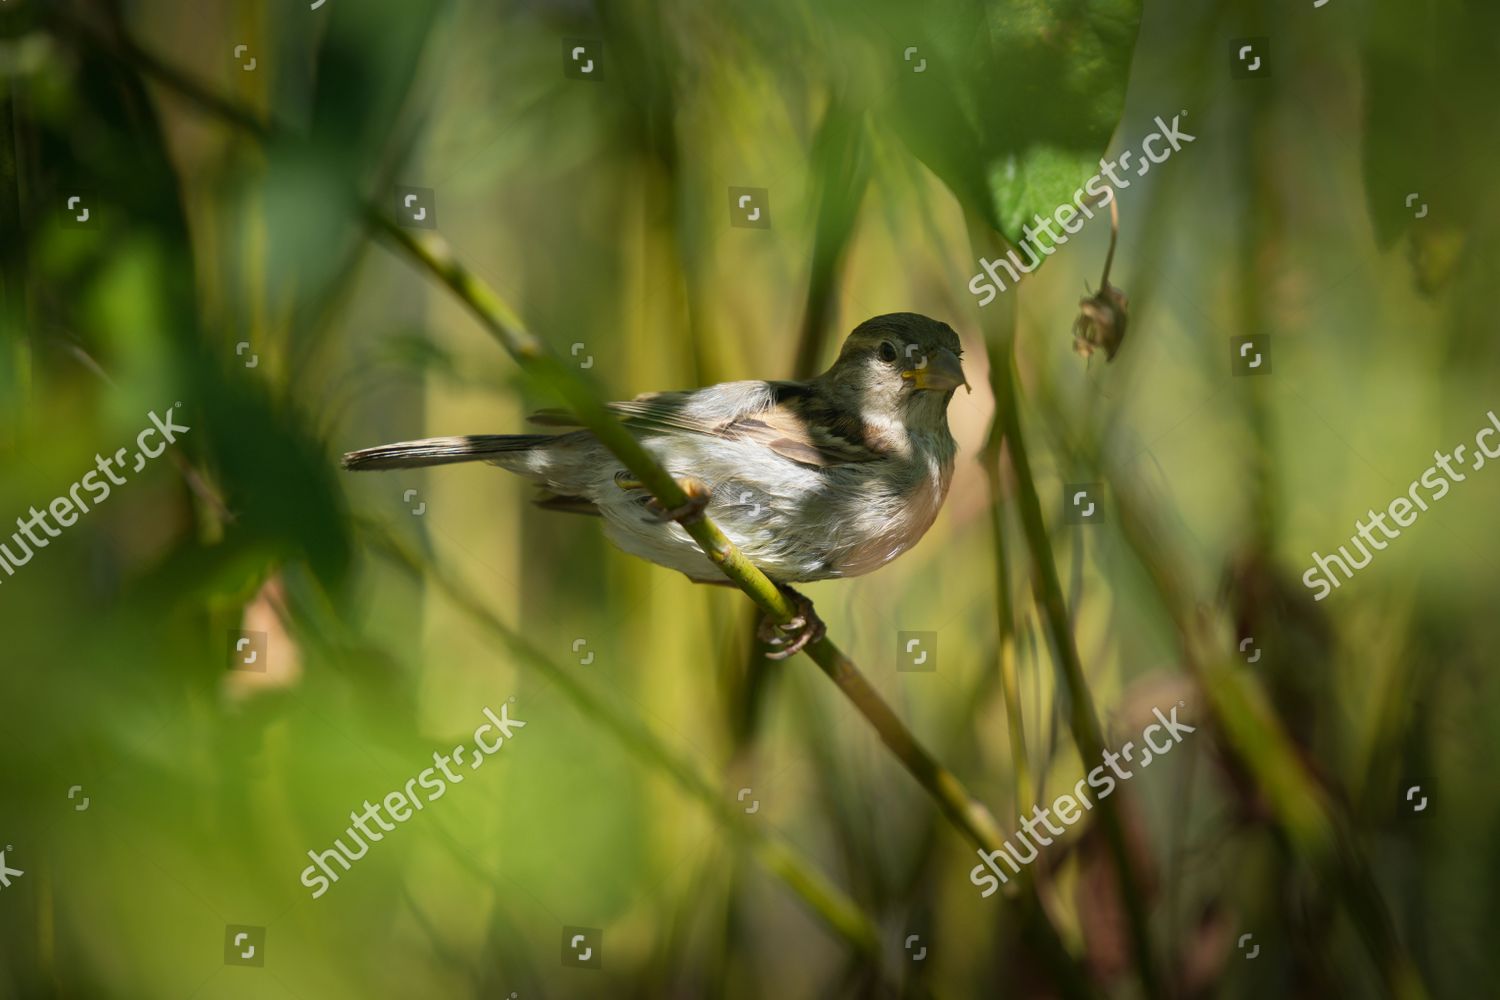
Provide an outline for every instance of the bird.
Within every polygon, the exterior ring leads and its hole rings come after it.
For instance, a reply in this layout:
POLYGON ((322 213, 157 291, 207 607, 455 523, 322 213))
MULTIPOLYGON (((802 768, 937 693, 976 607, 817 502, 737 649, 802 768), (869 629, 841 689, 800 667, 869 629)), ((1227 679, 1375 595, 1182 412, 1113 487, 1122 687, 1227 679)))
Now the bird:
POLYGON ((879 568, 913 547, 932 526, 949 492, 958 449, 946 416, 957 387, 968 388, 959 337, 950 325, 913 312, 875 315, 850 331, 831 367, 809 380, 735 380, 693 390, 649 393, 609 405, 653 457, 682 485, 691 503, 669 512, 576 417, 555 409, 532 414, 531 424, 559 429, 556 433, 451 436, 399 442, 348 452, 341 465, 351 471, 404 469, 483 461, 520 475, 543 488, 537 503, 545 509, 602 516, 606 534, 618 548, 703 583, 732 584, 683 526, 695 517, 708 515, 741 552, 787 594, 799 613, 786 625, 764 621, 759 631, 772 659, 784 659, 824 636, 825 628, 808 599, 791 584, 858 576, 879 568))

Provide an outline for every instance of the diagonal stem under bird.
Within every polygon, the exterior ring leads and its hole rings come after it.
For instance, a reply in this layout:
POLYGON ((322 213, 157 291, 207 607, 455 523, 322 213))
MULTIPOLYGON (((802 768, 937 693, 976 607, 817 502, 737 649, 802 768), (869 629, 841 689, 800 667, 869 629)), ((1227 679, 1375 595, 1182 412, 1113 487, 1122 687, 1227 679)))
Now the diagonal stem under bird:
MULTIPOLYGON (((442 238, 427 232, 419 237, 376 208, 370 208, 368 219, 451 289, 524 368, 563 397, 583 424, 670 510, 689 502, 685 492, 582 380, 521 325, 507 305, 457 261, 442 238)), ((920 743, 852 662, 826 635, 808 642, 803 650, 835 682, 947 816, 974 844, 992 850, 1004 841, 994 817, 920 743)), ((705 516, 683 525, 711 562, 778 624, 792 623, 800 611, 788 595, 737 549, 710 518, 705 516)))
MULTIPOLYGON (((440 235, 412 233, 377 208, 367 211, 368 220, 450 288, 519 363, 566 400, 576 416, 665 509, 678 509, 690 503, 686 492, 583 380, 524 328, 509 307, 456 260, 440 235)), ((989 811, 971 796, 957 778, 926 751, 844 653, 825 634, 808 640, 803 648, 857 708, 948 817, 977 845, 992 848, 1004 841, 989 811)), ((776 584, 738 549, 709 516, 701 516, 681 524, 711 564, 755 601, 777 625, 794 623, 802 611, 786 586, 776 584)))

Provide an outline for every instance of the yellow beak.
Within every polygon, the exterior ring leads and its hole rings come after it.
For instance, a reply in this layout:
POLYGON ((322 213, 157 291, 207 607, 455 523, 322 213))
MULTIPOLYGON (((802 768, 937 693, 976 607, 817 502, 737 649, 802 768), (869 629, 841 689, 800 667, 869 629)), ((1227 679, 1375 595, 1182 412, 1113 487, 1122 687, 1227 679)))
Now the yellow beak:
POLYGON ((916 367, 902 371, 902 378, 911 380, 916 389, 921 390, 946 391, 955 389, 961 385, 972 392, 963 371, 960 359, 951 351, 945 348, 941 348, 916 367))

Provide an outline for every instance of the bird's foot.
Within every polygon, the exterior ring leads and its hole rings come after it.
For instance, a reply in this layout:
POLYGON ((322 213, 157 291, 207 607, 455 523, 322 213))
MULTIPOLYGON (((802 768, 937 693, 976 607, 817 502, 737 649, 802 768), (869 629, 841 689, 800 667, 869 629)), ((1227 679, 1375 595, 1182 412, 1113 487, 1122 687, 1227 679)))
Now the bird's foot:
POLYGON ((817 614, 811 601, 804 595, 790 587, 780 586, 781 590, 797 607, 797 616, 784 624, 779 624, 768 618, 763 618, 757 631, 758 638, 770 648, 765 654, 766 658, 774 660, 784 660, 803 650, 808 644, 821 640, 826 634, 826 625, 817 614))
POLYGON ((654 496, 645 504, 651 514, 651 519, 660 522, 674 521, 685 526, 702 519, 711 499, 711 491, 705 483, 693 477, 684 477, 676 480, 687 497, 687 503, 670 509, 664 507, 654 496))

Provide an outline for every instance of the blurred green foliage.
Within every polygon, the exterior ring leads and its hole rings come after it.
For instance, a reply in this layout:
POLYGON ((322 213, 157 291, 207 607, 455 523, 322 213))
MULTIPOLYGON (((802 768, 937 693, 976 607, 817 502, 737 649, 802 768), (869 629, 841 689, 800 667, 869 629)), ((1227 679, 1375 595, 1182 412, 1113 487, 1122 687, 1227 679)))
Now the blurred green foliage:
MULTIPOLYGON (((1109 997, 1144 992, 1100 827, 1084 822, 1035 867, 1041 911, 970 886, 974 853, 848 705, 804 660, 770 665, 754 654, 748 602, 614 553, 591 522, 531 509, 524 485, 483 466, 351 479, 336 469, 344 449, 429 434, 512 431, 551 396, 517 372, 455 299, 367 227, 362 202, 393 209, 396 184, 432 188, 442 237, 566 360, 580 343, 610 396, 821 369, 848 328, 880 311, 921 310, 959 328, 975 367, 1014 365, 1021 423, 1088 688, 1111 743, 1131 738, 1153 706, 1191 705, 1202 735, 1120 793, 1126 831, 1166 995, 1467 995, 1494 978, 1500 800, 1487 773, 1500 745, 1493 513, 1500 483, 1479 471, 1351 583, 1315 604, 1299 573, 1500 405, 1488 300, 1495 283, 1493 6, 1448 0, 1385 7, 1126 2, 744 3, 231 3, 11 1, 0 8, 0 520, 45 505, 174 402, 191 433, 0 584, 0 847, 21 875, 0 891, 0 991, 9 996, 1054 996, 1070 982, 1109 997), (982 311, 968 292, 974 219, 1015 241, 1020 222, 1063 203, 1098 164, 1183 108, 1199 140, 1123 193, 1114 282, 1131 294, 1130 333, 1115 363, 1076 358, 1067 331, 1109 243, 1102 218, 982 311), (366 800, 392 791, 511 696, 527 737, 392 834, 317 901, 297 876, 366 800), (1107 483, 1107 523, 1079 531, 1064 519, 1064 484, 1107 483), (1229 338, 1269 333, 1276 362, 1265 379, 1230 376, 1229 338), (562 926, 604 928, 603 969, 570 969, 559 960, 562 926), (728 187, 768 188, 772 229, 731 227, 728 187), (267 927, 264 968, 225 965, 226 925, 267 927), (1235 78, 1229 40, 1269 38, 1270 77, 1235 78), (566 75, 567 39, 603 40, 602 82, 566 75), (239 630, 267 633, 265 672, 231 668, 239 630), (1061 972, 1037 941, 1051 927, 1066 949, 1061 972), (91 208, 91 228, 72 224, 71 196, 91 208)), ((1020 789, 1047 803, 1093 765, 1075 749, 1009 467, 984 468, 995 401, 983 390, 952 405, 962 461, 941 522, 917 549, 874 576, 808 588, 838 640, 927 747, 1013 831, 1020 789), (937 672, 896 671, 898 629, 939 632, 937 672), (999 671, 1015 668, 1027 760, 1015 760, 999 671)))

